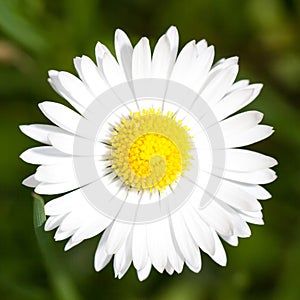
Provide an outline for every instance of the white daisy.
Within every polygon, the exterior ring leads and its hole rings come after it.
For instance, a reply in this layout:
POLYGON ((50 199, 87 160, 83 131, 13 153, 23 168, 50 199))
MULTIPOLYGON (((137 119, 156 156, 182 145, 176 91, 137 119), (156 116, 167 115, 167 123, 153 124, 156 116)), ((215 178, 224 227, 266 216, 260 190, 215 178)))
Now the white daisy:
POLYGON ((147 278, 153 265, 158 272, 180 273, 185 263, 194 273, 201 270, 201 252, 207 253, 213 260, 222 266, 226 265, 226 255, 220 238, 235 247, 238 243, 238 237, 248 237, 251 233, 247 223, 263 224, 260 200, 269 199, 270 195, 260 184, 271 183, 277 176, 270 168, 276 165, 276 160, 263 154, 239 148, 267 138, 274 131, 271 127, 259 124, 264 114, 256 111, 248 111, 231 116, 256 98, 262 88, 262 84, 249 84, 248 80, 234 82, 238 72, 238 57, 221 60, 213 65, 214 49, 203 40, 199 42, 192 41, 186 44, 177 57, 178 43, 178 31, 172 26, 157 42, 152 55, 148 39, 143 37, 134 48, 124 32, 118 29, 115 34, 115 47, 117 60, 103 44, 97 43, 95 51, 97 64, 85 56, 75 58, 73 62, 80 78, 63 71, 49 71, 49 82, 55 91, 68 101, 75 110, 54 102, 43 102, 39 106, 44 115, 56 125, 37 124, 20 126, 22 132, 47 146, 31 148, 22 154, 21 158, 28 163, 40 165, 34 174, 24 180, 23 184, 35 188, 35 193, 47 195, 65 194, 45 204, 45 211, 48 218, 45 225, 47 231, 57 228, 54 238, 58 240, 68 239, 65 251, 87 239, 102 233, 95 255, 95 268, 98 272, 107 265, 113 256, 115 276, 121 279, 132 263, 141 281, 147 278))

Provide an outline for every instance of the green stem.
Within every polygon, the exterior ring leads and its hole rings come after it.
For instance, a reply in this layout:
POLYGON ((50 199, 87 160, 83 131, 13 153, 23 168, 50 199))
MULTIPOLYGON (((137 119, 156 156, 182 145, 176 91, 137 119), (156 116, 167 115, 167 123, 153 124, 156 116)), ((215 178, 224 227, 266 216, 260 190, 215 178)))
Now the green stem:
POLYGON ((52 242, 47 234, 43 231, 43 225, 46 220, 44 209, 44 200, 39 195, 33 194, 34 201, 33 210, 33 220, 35 232, 40 249, 44 258, 46 268, 49 274, 54 291, 57 299, 62 300, 79 300, 81 299, 74 284, 64 268, 63 267, 63 263, 61 263, 59 257, 50 244, 52 242))

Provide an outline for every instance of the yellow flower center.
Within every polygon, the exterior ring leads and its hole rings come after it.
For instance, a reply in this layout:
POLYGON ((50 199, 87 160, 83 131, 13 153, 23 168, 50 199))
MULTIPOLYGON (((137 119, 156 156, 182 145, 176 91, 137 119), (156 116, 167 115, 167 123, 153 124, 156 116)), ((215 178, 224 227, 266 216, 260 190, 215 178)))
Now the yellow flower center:
POLYGON ((111 155, 112 167, 119 178, 127 185, 138 190, 149 190, 151 193, 154 189, 161 191, 172 184, 179 179, 190 163, 191 156, 189 154, 192 147, 191 138, 188 133, 189 129, 182 125, 182 121, 176 119, 175 115, 169 111, 165 116, 160 110, 149 109, 141 112, 131 113, 129 119, 122 119, 121 123, 114 128, 113 136, 110 140, 112 147, 111 155))

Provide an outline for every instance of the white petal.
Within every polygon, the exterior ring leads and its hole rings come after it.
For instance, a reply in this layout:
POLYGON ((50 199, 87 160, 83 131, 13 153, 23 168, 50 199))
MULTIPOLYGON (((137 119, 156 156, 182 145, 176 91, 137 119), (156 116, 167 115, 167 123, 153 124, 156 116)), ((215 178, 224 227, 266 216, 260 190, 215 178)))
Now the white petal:
POLYGON ((98 41, 95 47, 95 55, 99 72, 104 79, 105 77, 103 70, 103 58, 105 54, 105 53, 109 53, 111 56, 111 54, 109 50, 106 46, 99 42, 98 41))
POLYGON ((94 261, 94 265, 95 269, 97 272, 102 270, 109 262, 112 256, 113 255, 108 255, 105 249, 106 248, 106 244, 109 233, 109 229, 105 230, 98 244, 95 254, 94 261))
POLYGON ((244 149, 226 149, 226 164, 225 166, 226 170, 240 172, 249 172, 256 171, 261 169, 270 168, 276 165, 277 161, 273 158, 256 152, 244 149))
POLYGON ((47 215, 63 215, 75 210, 79 207, 82 207, 86 205, 89 205, 86 200, 80 189, 79 189, 72 192, 51 200, 51 201, 47 202, 44 207, 46 216, 47 215))
POLYGON ((105 146, 99 142, 84 138, 65 133, 64 134, 60 133, 61 134, 50 134, 49 139, 53 147, 64 153, 72 155, 85 156, 102 155, 105 151, 105 146))
POLYGON ((167 30, 166 34, 168 38, 171 48, 171 53, 173 61, 175 61, 177 55, 179 42, 179 36, 177 28, 174 26, 169 26, 171 27, 167 30))
POLYGON ((54 229, 60 225, 65 216, 66 215, 59 215, 57 216, 52 216, 47 219, 45 223, 44 228, 45 231, 49 231, 54 229))
POLYGON ((122 69, 121 69, 119 65, 113 56, 109 53, 104 53, 103 59, 102 61, 103 67, 103 71, 106 79, 110 86, 115 86, 121 83, 126 82, 126 79, 122 69))
POLYGON ((132 260, 131 252, 131 248, 132 238, 131 240, 132 235, 130 234, 121 247, 117 252, 114 257, 114 266, 115 276, 119 278, 120 279, 122 278, 129 268, 132 260))
POLYGON ((210 104, 216 103, 224 96, 231 86, 235 79, 237 75, 238 71, 238 65, 233 65, 223 70, 223 69, 216 73, 213 78, 209 78, 207 83, 206 83, 204 88, 200 95, 205 100, 210 104))
POLYGON ((169 275, 173 275, 174 271, 174 268, 172 267, 170 263, 168 263, 166 267, 166 271, 169 275))
POLYGON ((35 188, 40 182, 36 180, 35 175, 32 175, 28 177, 22 181, 22 184, 28 187, 35 188))
POLYGON ((61 85, 71 96, 75 101, 79 103, 84 107, 86 108, 94 99, 94 97, 81 80, 79 79, 75 76, 67 72, 62 71, 58 73, 58 79, 61 85))
POLYGON ((72 155, 74 154, 77 155, 83 155, 88 154, 87 155, 91 154, 91 150, 87 153, 83 150, 90 148, 90 149, 94 149, 93 148, 92 142, 86 139, 81 138, 77 137, 78 140, 80 140, 82 145, 87 143, 87 147, 76 147, 74 146, 75 142, 75 138, 74 135, 68 134, 53 134, 49 136, 50 141, 54 148, 64 153, 72 155))
POLYGON ((197 50, 196 46, 195 41, 192 41, 185 45, 179 54, 177 59, 174 65, 171 76, 171 80, 177 81, 183 84, 187 81, 191 80, 186 80, 187 76, 189 79, 190 75, 191 67, 192 67, 196 60, 197 50))
POLYGON ((242 187, 247 193, 254 195, 257 199, 262 200, 266 200, 271 198, 271 194, 264 188, 258 185, 247 184, 243 183, 235 183, 242 187))
POLYGON ((147 262, 147 263, 144 268, 141 269, 137 271, 138 277, 139 280, 142 281, 146 279, 149 275, 151 271, 151 265, 152 267, 151 263, 150 258, 147 262))
POLYGON ((238 89, 240 89, 248 86, 249 84, 249 80, 242 80, 235 82, 232 86, 230 90, 231 91, 238 89))
POLYGON ((99 234, 111 224, 112 220, 105 216, 100 213, 87 203, 83 204, 85 205, 77 206, 63 219, 58 230, 64 232, 69 232, 72 236, 66 245, 65 248, 66 251, 85 240, 99 234))
POLYGON ((167 228, 165 228, 169 226, 167 218, 163 220, 158 222, 154 222, 150 224, 147 224, 147 244, 149 257, 154 267, 161 273, 162 273, 166 266, 167 262, 167 246, 166 242, 167 238, 166 237, 168 233, 167 228))
POLYGON ((166 34, 161 37, 158 41, 154 49, 151 68, 152 70, 152 77, 157 78, 163 78, 168 79, 172 70, 176 58, 178 47, 178 33, 176 28, 172 26, 169 29, 166 34))
POLYGON ((259 112, 255 111, 248 111, 233 116, 222 121, 219 124, 225 137, 234 135, 235 134, 239 134, 243 132, 244 131, 256 126, 256 125, 260 123, 263 117, 263 114, 259 112))
POLYGON ((227 179, 233 180, 239 182, 250 184, 265 184, 269 183, 273 181, 277 178, 276 174, 273 170, 267 169, 262 169, 254 172, 250 172, 246 173, 246 172, 241 173, 231 172, 226 170, 223 174, 223 177, 227 179))
POLYGON ((255 197, 250 194, 249 194, 244 190, 238 187, 238 186, 231 182, 223 180, 220 184, 220 185, 216 194, 217 198, 231 206, 241 210, 254 211, 260 210, 261 206, 259 202, 257 201, 255 197))
POLYGON ((201 39, 203 40, 198 41, 196 45, 197 47, 198 56, 202 56, 207 48, 208 46, 207 41, 205 39, 201 39))
POLYGON ((66 244, 64 248, 64 251, 67 251, 76 246, 82 242, 82 240, 74 240, 73 237, 71 237, 66 244))
POLYGON ((212 65, 214 57, 214 47, 212 46, 207 47, 207 45, 205 41, 206 46, 204 48, 204 43, 201 41, 196 44, 198 52, 197 61, 194 66, 195 70, 195 78, 194 82, 191 87, 198 93, 201 89, 203 85, 206 80, 212 65))
POLYGON ((65 232, 72 232, 72 243, 80 242, 97 234, 104 230, 111 222, 111 220, 100 213, 86 201, 83 205, 78 206, 73 206, 72 210, 67 214, 66 214, 64 218, 59 225, 59 230, 65 232), (92 231, 88 232, 87 229, 92 229, 92 231))
POLYGON ((148 260, 147 239, 147 235, 146 226, 137 224, 133 227, 132 246, 132 252, 133 264, 136 269, 139 270, 143 269, 145 267, 148 260))
POLYGON ((237 246, 238 244, 238 240, 237 236, 231 236, 227 237, 225 236, 221 236, 221 238, 229 244, 233 246, 237 246))
POLYGON ((61 182, 65 182, 67 178, 71 178, 69 177, 75 178, 74 169, 72 162, 67 163, 38 166, 35 176, 36 179, 41 182, 57 183, 61 182))
POLYGON ((243 220, 247 221, 246 222, 258 225, 263 225, 264 223, 263 219, 262 218, 262 212, 260 211, 256 211, 258 212, 239 212, 239 214, 243 220))
MULTIPOLYGON (((41 182, 51 183, 55 183, 74 182, 75 184, 80 180, 80 185, 85 185, 91 182, 93 182, 99 179, 98 175, 87 174, 83 177, 79 177, 74 167, 74 163, 70 159, 70 161, 63 162, 58 164, 46 165, 39 166, 35 174, 35 179, 41 182)), ((80 163, 85 164, 87 160, 83 159, 80 162, 80 163)), ((78 160, 79 161, 79 157, 78 160)))
POLYGON ((171 68, 170 63, 170 47, 168 39, 165 35, 160 38, 155 47, 153 54, 152 62, 151 66, 152 72, 152 77, 157 78, 168 78, 169 73, 171 68))
POLYGON ((215 249, 214 240, 210 229, 208 225, 204 222, 203 222, 201 218, 197 212, 198 211, 194 208, 188 205, 186 205, 183 213, 184 219, 189 230, 195 242, 200 248, 203 251, 212 255, 214 254, 215 249))
POLYGON ((51 133, 62 133, 66 132, 62 129, 58 127, 52 125, 40 124, 34 124, 32 125, 23 125, 19 126, 20 130, 26 135, 35 140, 45 144, 50 144, 50 142, 47 136, 51 133))
POLYGON ((106 243, 106 252, 109 254, 113 254, 117 252, 120 249, 127 239, 132 229, 132 225, 131 224, 127 224, 116 221, 111 225, 111 227, 108 239, 106 243))
POLYGON ((78 102, 70 93, 70 92, 65 89, 62 85, 58 77, 59 73, 58 71, 54 70, 50 70, 49 72, 49 76, 48 81, 53 89, 60 95, 70 103, 78 112, 83 113, 85 110, 85 104, 81 103, 78 102))
POLYGON ((195 209, 198 209, 198 212, 201 217, 206 223, 220 234, 225 236, 229 236, 233 235, 233 225, 230 218, 230 215, 228 215, 227 211, 222 208, 216 201, 212 200, 206 207, 199 209, 199 207, 195 207, 195 209))
POLYGON ((200 270, 201 266, 201 259, 199 251, 199 249, 196 245, 191 236, 187 228, 183 218, 180 213, 180 211, 171 216, 173 231, 178 247, 180 250, 186 262, 187 263, 188 263, 190 268, 197 272, 200 270))
POLYGON ((81 116, 72 110, 63 105, 59 103, 51 102, 47 101, 39 104, 39 107, 43 113, 48 119, 61 128, 64 129, 69 132, 74 133, 76 132, 77 128, 78 125, 81 119, 81 116))
POLYGON ((80 64, 80 76, 83 81, 88 88, 92 95, 96 97, 100 95, 106 90, 108 89, 108 87, 103 77, 101 76, 99 71, 97 67, 94 63, 90 58, 86 56, 82 56, 82 58, 77 58, 76 63, 76 65, 80 64))
POLYGON ((73 190, 79 186, 79 183, 74 182, 70 182, 50 183, 45 183, 43 182, 39 184, 34 190, 37 194, 50 195, 60 194, 63 193, 73 190))
POLYGON ((43 146, 39 147, 31 148, 22 153, 20 156, 21 159, 28 163, 35 164, 46 164, 46 165, 64 161, 65 160, 71 158, 71 157, 59 151, 51 146, 43 146))
POLYGON ((169 263, 172 267, 178 274, 182 272, 184 264, 184 258, 176 242, 173 238, 174 235, 171 232, 171 221, 169 217, 169 225, 165 227, 166 232, 165 236, 167 248, 168 261, 169 263))
MULTIPOLYGON (((251 235, 251 231, 250 228, 243 218, 240 215, 238 210, 224 203, 219 202, 219 203, 227 213, 229 216, 233 225, 233 235, 235 235, 239 237, 248 237, 251 235)), ((256 212, 256 211, 254 212, 255 214, 256 212)), ((251 213, 253 213, 252 212, 248 212, 251 213)))
POLYGON ((117 29, 115 33, 115 50, 118 61, 124 72, 128 80, 132 79, 131 78, 131 73, 132 57, 133 49, 130 41, 125 32, 119 29, 117 29))
POLYGON ((238 63, 238 59, 240 59, 236 56, 228 58, 227 59, 223 58, 216 62, 213 66, 211 70, 210 75, 216 74, 218 72, 223 69, 224 70, 228 67, 233 65, 237 65, 238 63))
POLYGON ((249 85, 247 88, 235 90, 227 95, 213 107, 214 112, 218 121, 222 120, 241 109, 253 101, 259 93, 263 85, 259 84, 252 84, 254 85, 249 85))
POLYGON ((132 78, 135 79, 146 78, 150 77, 151 73, 151 51, 149 43, 149 40, 146 38, 142 38, 137 44, 134 48, 132 58, 132 78))
POLYGON ((215 253, 211 257, 215 262, 222 266, 226 266, 227 260, 225 251, 223 246, 218 236, 215 231, 212 231, 213 233, 214 238, 216 247, 216 249, 215 253))
POLYGON ((93 215, 93 218, 89 217, 87 221, 87 218, 86 220, 74 234, 73 237, 74 240, 82 240, 91 238, 99 234, 105 229, 109 226, 112 221, 111 219, 105 216, 95 212, 93 215))
POLYGON ((54 236, 54 240, 56 241, 60 241, 68 238, 73 234, 73 231, 63 231, 59 229, 61 228, 58 228, 54 236))
POLYGON ((273 128, 271 126, 263 125, 258 125, 240 134, 234 135, 230 137, 225 138, 225 147, 227 148, 231 148, 247 146, 267 138, 268 137, 274 132, 273 128))

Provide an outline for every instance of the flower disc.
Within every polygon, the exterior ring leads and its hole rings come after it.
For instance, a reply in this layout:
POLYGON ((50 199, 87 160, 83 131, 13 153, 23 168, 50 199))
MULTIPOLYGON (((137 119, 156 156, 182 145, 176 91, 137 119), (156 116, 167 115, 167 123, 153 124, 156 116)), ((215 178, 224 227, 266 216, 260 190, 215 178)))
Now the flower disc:
POLYGON ((188 133, 189 129, 185 126, 182 126, 182 122, 177 120, 174 114, 169 112, 164 116, 160 110, 148 109, 141 112, 131 113, 128 119, 123 118, 121 123, 114 128, 113 136, 110 140, 112 147, 111 155, 112 167, 119 178, 127 185, 138 190, 151 190, 154 188, 160 191, 164 190, 167 186, 171 186, 187 168, 190 163, 190 156, 189 152, 192 147, 191 138, 188 133))

